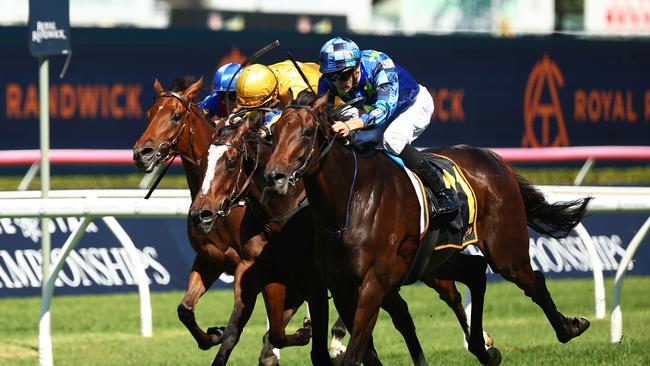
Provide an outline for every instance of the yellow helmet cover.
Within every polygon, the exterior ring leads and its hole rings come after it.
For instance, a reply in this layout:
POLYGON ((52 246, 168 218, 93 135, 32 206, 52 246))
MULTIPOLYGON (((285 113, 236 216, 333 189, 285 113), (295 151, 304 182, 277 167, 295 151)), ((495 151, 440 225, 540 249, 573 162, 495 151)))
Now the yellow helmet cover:
POLYGON ((261 106, 276 96, 278 89, 278 79, 273 71, 267 66, 259 64, 252 64, 243 69, 236 83, 237 101, 240 106, 246 108, 253 108, 261 106))

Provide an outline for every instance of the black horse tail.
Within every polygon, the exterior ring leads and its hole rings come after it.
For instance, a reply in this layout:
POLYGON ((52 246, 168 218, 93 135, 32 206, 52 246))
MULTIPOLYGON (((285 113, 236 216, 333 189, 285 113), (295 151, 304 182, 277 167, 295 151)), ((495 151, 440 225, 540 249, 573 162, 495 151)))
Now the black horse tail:
POLYGON ((547 202, 543 194, 521 176, 517 175, 517 178, 527 217, 527 223, 529 227, 542 234, 548 235, 554 238, 562 238, 567 236, 575 226, 579 224, 586 212, 587 205, 593 197, 588 197, 566 202, 558 202, 551 204, 547 202))

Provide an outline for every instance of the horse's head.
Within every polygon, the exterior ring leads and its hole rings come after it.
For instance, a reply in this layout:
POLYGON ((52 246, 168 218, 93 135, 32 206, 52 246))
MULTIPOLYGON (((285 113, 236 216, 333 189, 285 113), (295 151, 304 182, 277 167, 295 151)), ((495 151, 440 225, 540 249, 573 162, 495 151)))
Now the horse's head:
POLYGON ((169 91, 164 90, 157 78, 154 83, 154 89, 156 93, 156 99, 147 112, 147 127, 133 147, 133 160, 138 169, 147 172, 151 172, 155 166, 169 158, 171 153, 188 151, 190 142, 183 138, 184 131, 189 133, 191 120, 195 118, 202 118, 191 102, 201 87, 202 79, 192 83, 187 82, 186 85, 180 85, 169 91))
POLYGON ((271 127, 274 149, 266 166, 265 175, 268 188, 279 194, 286 194, 290 185, 294 185, 301 176, 317 169, 322 146, 325 140, 332 138, 325 114, 328 96, 318 97, 310 93, 304 92, 299 95, 297 100, 285 109, 280 119, 271 127))
POLYGON ((196 229, 199 233, 208 233, 215 224, 216 219, 226 217, 232 208, 236 206, 246 193, 252 173, 259 159, 259 147, 256 142, 250 142, 257 138, 257 131, 252 123, 246 121, 234 126, 225 126, 217 132, 215 141, 211 142, 207 154, 206 165, 206 172, 201 187, 190 208, 190 215, 196 229))

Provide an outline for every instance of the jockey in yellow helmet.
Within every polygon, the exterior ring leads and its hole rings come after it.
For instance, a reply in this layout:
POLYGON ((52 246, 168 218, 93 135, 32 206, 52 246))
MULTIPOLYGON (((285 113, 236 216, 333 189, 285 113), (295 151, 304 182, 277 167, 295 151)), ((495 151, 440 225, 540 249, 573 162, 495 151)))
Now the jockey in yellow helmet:
MULTIPOLYGON (((264 122, 268 123, 277 119, 281 113, 281 109, 285 107, 280 100, 290 92, 294 100, 300 92, 309 88, 291 61, 287 60, 282 62, 267 66, 259 64, 253 64, 244 68, 239 76, 235 87, 237 95, 237 103, 240 108, 252 110, 249 117, 258 112, 256 109, 263 107, 276 109, 275 112, 264 111, 265 115, 264 122)), ((296 62, 305 75, 312 89, 316 92, 320 75, 318 64, 296 62)))

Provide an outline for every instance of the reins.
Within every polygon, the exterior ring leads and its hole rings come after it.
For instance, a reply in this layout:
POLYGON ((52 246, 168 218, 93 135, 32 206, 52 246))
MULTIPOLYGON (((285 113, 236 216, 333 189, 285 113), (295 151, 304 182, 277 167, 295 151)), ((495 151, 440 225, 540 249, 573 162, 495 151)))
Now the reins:
POLYGON ((233 188, 227 198, 223 200, 220 206, 220 210, 216 214, 217 216, 224 217, 228 215, 233 207, 237 206, 247 192, 249 186, 258 167, 259 157, 260 151, 259 142, 256 143, 256 149, 253 169, 237 194, 239 184, 244 168, 245 159, 249 157, 248 150, 246 147, 246 140, 243 139, 243 143, 241 147, 234 144, 215 141, 210 143, 211 145, 220 146, 227 146, 232 147, 239 151, 241 155, 240 165, 237 177, 233 188))
MULTIPOLYGON (((355 149, 351 148, 354 160, 354 168, 353 177, 349 192, 344 223, 338 230, 333 231, 328 229, 323 225, 315 221, 318 226, 332 235, 336 235, 340 238, 347 229, 349 225, 350 210, 358 172, 358 161, 355 149)), ((303 109, 310 113, 316 124, 318 129, 323 130, 324 135, 326 140, 328 140, 327 145, 319 152, 318 161, 322 161, 328 154, 336 141, 336 136, 327 137, 326 127, 321 122, 317 114, 312 106, 302 105, 289 105, 286 109, 303 109)), ((295 185, 299 179, 303 177, 317 145, 318 134, 316 131, 312 140, 311 149, 303 163, 299 168, 294 171, 288 181, 289 185, 295 185)), ((353 104, 363 99, 363 96, 349 101, 342 106, 341 109, 348 108, 353 104)))

